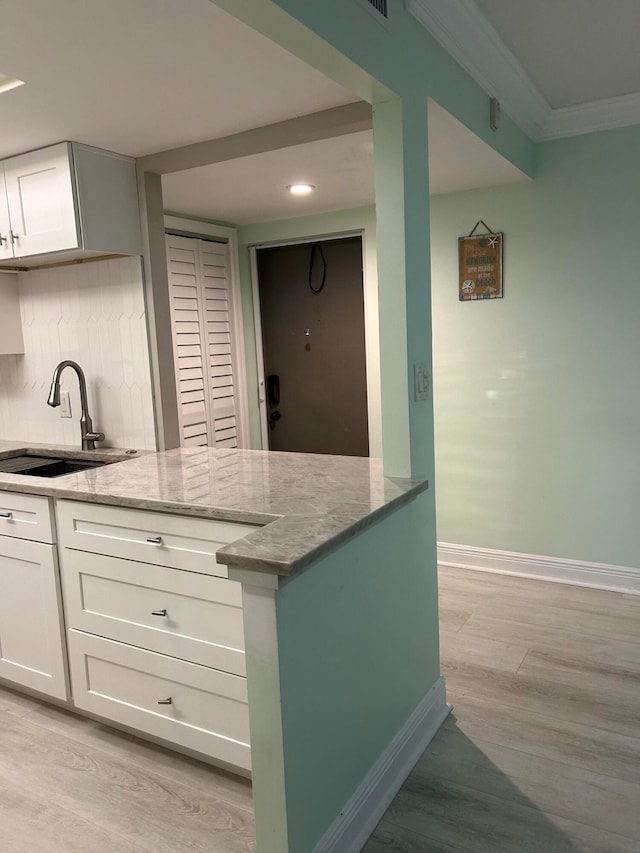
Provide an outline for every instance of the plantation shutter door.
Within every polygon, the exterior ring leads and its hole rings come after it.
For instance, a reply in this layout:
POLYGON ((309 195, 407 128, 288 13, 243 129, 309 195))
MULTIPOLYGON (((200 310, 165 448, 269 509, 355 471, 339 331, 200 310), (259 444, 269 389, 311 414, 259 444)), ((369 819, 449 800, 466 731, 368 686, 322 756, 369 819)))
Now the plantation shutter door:
POLYGON ((233 301, 229 269, 229 244, 166 235, 174 355, 181 440, 181 446, 209 446, 237 447, 237 389, 235 381, 235 343, 233 337, 233 301))
POLYGON ((201 277, 197 243, 192 239, 168 235, 166 239, 173 347, 181 446, 203 446, 213 443, 213 435, 209 426, 211 422, 207 396, 208 379, 207 370, 207 355, 202 332, 202 316, 201 277))
POLYGON ((210 412, 214 444, 223 447, 237 447, 237 424, 235 372, 235 349, 233 337, 233 300, 229 272, 229 244, 204 241, 197 241, 199 245, 203 296, 209 390, 210 412))

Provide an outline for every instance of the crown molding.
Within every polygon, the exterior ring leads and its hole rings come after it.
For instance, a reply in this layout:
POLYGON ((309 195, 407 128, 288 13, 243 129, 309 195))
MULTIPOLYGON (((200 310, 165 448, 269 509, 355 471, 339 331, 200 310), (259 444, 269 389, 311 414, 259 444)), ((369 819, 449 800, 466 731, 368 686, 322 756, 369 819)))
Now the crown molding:
POLYGON ((548 117, 549 105, 490 23, 471 0, 406 0, 406 8, 471 76, 490 97, 496 97, 501 103, 502 108, 521 129, 534 140, 539 139, 548 117))
POLYGON ((628 95, 595 101, 573 106, 551 110, 542 131, 542 140, 548 140, 581 134, 606 130, 640 124, 640 92, 628 95))
POLYGON ((552 108, 473 0, 405 0, 406 8, 468 73, 488 95, 499 100, 503 110, 523 132, 536 142, 626 126, 640 124, 640 93, 556 109, 552 108))

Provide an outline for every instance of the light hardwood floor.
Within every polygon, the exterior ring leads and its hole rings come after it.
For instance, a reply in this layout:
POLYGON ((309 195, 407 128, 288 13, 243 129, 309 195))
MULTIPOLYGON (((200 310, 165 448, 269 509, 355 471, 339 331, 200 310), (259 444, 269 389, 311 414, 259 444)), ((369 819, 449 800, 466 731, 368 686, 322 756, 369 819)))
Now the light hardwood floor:
POLYGON ((442 568, 440 574, 441 636, 442 667, 453 712, 418 763, 364 849, 365 853, 596 853, 640 853, 640 597, 486 573, 442 568))
MULTIPOLYGON (((454 710, 406 782, 364 850, 373 853, 640 853, 640 598, 532 580, 443 568, 440 577, 443 671, 454 710)), ((255 849, 250 785, 243 780, 0 687, 0 850, 5 853, 247 853, 255 849)))
POLYGON ((5 853, 187 853, 248 853, 255 850, 252 794, 249 782, 99 724, 0 688, 0 852, 5 853))

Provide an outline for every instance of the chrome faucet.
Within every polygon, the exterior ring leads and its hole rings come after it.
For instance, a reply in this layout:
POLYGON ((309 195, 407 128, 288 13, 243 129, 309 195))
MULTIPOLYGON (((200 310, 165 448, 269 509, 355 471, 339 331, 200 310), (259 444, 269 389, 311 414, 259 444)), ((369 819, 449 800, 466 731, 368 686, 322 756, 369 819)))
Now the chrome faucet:
POLYGON ((47 401, 48 405, 54 408, 60 406, 60 377, 63 370, 67 367, 73 368, 78 377, 81 402, 81 423, 82 450, 95 450, 95 441, 105 441, 105 434, 94 431, 90 415, 89 417, 85 376, 83 371, 77 363, 71 360, 65 360, 58 364, 54 371, 52 383, 47 401))

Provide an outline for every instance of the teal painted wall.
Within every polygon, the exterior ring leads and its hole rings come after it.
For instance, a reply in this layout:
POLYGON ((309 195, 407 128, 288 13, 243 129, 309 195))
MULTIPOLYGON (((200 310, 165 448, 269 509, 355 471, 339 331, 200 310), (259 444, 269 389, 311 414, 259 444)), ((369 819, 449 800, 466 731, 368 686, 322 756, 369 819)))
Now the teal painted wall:
MULTIPOLYGON (((432 197, 431 211, 438 539, 444 542, 628 566, 640 567, 640 536, 637 532, 638 499, 635 485, 640 482, 640 392, 636 392, 640 347, 636 329, 640 308, 640 280, 634 255, 640 207, 640 183, 633 176, 640 143, 640 128, 635 127, 551 142, 538 146, 538 175, 532 182, 432 197), (480 217, 505 234, 505 299, 461 305, 457 297, 457 237, 468 232, 480 217)), ((244 239, 272 239, 309 233, 333 233, 374 219, 374 210, 363 210, 241 228, 244 239)))
POLYGON ((428 96, 432 98, 523 171, 531 176, 534 168, 534 144, 504 113, 501 129, 496 133, 489 129, 489 97, 405 8, 404 0, 389 0, 389 26, 380 23, 358 0, 324 0, 314 3, 307 0, 212 0, 218 5, 279 43, 296 55, 353 91, 362 98, 374 102, 389 100, 391 92, 412 102, 426 104, 428 96))
POLYGON ((381 25, 358 0, 327 0, 313 5, 305 0, 214 0, 220 6, 360 96, 373 103, 377 218, 387 227, 379 227, 377 243, 380 270, 378 290, 381 308, 379 323, 383 457, 387 474, 423 477, 433 476, 433 422, 431 401, 413 403, 413 365, 423 363, 430 369, 431 351, 430 320, 429 246, 425 236, 429 230, 427 123, 427 102, 431 97, 528 174, 532 174, 534 145, 505 115, 500 132, 492 133, 488 126, 488 96, 407 11, 401 0, 389 0, 389 26, 381 25), (389 195, 390 175, 402 176, 389 195), (425 336, 415 333, 425 327, 425 336))
POLYGON ((290 851, 309 853, 357 788, 360 782, 439 677, 437 594, 433 549, 434 531, 425 518, 433 517, 433 495, 427 491, 391 516, 381 520, 281 588, 276 597, 289 840, 290 851))
POLYGON ((636 250, 640 217, 640 182, 638 178, 639 126, 540 144, 536 177, 532 182, 433 198, 431 211, 437 516, 439 541, 635 567, 640 566, 639 492, 640 474, 640 333, 640 280, 636 250), (457 238, 469 231, 480 217, 505 235, 505 298, 479 303, 457 302, 457 238))

